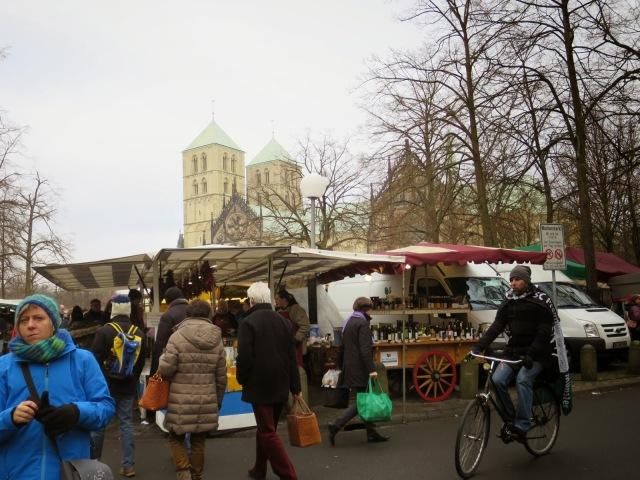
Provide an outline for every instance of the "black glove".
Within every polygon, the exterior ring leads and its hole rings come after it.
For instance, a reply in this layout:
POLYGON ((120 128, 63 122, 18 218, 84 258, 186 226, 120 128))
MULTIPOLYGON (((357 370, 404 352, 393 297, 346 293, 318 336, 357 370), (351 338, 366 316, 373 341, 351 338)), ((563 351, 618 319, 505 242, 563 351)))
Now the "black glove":
POLYGON ((79 410, 75 404, 65 404, 58 407, 54 407, 49 404, 48 393, 44 392, 41 401, 41 405, 35 418, 43 424, 47 436, 54 437, 73 429, 77 424, 79 420, 79 410))
POLYGON ((528 355, 526 356, 525 356, 522 362, 522 365, 527 369, 531 369, 533 365, 533 359, 528 355))
POLYGON ((38 410, 34 418, 39 421, 45 416, 51 414, 56 408, 50 405, 48 395, 48 391, 44 391, 40 399, 35 400, 38 406, 38 410))
POLYGON ((483 350, 482 349, 479 345, 474 345, 471 349, 471 353, 472 353, 476 355, 481 354, 483 350))

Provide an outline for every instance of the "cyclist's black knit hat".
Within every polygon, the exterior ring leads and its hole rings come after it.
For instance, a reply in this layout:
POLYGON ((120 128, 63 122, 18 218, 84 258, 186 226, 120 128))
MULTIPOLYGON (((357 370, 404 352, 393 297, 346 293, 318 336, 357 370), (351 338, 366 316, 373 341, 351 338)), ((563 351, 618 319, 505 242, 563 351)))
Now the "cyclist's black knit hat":
POLYGON ((523 265, 516 265, 511 271, 509 277, 510 280, 515 277, 525 281, 527 284, 531 284, 531 271, 530 267, 523 265))

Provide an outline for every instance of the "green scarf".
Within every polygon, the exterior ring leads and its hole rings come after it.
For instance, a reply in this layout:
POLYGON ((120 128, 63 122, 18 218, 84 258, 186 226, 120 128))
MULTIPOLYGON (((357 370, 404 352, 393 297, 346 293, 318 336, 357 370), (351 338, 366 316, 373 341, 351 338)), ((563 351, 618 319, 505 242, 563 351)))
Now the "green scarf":
POLYGON ((17 356, 24 360, 39 363, 46 363, 60 356, 64 351, 68 342, 71 338, 69 334, 66 330, 59 330, 55 335, 30 345, 25 342, 19 335, 9 342, 9 349, 17 356))

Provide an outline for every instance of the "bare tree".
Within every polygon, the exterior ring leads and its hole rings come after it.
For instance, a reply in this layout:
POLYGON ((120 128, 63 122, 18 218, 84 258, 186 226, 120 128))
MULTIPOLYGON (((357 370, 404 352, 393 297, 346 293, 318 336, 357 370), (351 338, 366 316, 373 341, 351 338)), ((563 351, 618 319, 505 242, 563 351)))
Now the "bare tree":
POLYGON ((34 182, 30 189, 26 188, 20 191, 19 198, 25 212, 20 225, 19 236, 20 245, 17 253, 24 263, 24 281, 25 295, 29 294, 34 290, 35 280, 32 271, 33 264, 46 263, 52 261, 66 261, 68 256, 68 245, 56 234, 53 224, 56 212, 54 205, 55 192, 51 188, 48 181, 43 179, 37 171, 33 177, 34 182))
MULTIPOLYGON (((369 205, 365 195, 366 191, 357 161, 349 151, 348 142, 339 142, 326 135, 314 140, 309 136, 300 142, 296 162, 300 168, 299 173, 319 173, 328 178, 330 183, 317 208, 317 247, 324 249, 345 249, 357 247, 366 238, 369 221, 369 205)), ((259 194, 265 233, 271 243, 310 245, 310 205, 303 200, 301 204, 299 195, 287 195, 263 182, 259 194)), ((299 179, 292 179, 292 183, 299 184, 299 179)))

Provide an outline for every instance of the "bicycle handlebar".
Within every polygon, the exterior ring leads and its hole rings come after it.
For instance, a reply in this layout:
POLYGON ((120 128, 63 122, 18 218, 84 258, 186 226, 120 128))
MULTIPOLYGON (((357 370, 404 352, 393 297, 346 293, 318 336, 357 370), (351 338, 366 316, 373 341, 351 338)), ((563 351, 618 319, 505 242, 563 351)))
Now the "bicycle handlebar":
POLYGON ((477 354, 471 351, 469 352, 471 356, 488 360, 502 362, 510 364, 519 364, 523 362, 520 358, 520 360, 509 360, 504 358, 500 358, 482 355, 483 354, 477 354))

